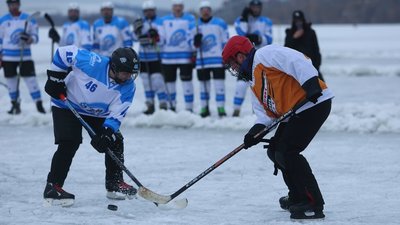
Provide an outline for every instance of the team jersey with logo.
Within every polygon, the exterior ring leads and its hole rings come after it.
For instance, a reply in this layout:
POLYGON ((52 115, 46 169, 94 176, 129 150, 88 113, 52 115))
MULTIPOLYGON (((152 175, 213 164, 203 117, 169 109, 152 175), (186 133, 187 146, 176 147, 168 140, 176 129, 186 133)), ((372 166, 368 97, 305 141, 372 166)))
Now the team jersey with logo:
POLYGON ((38 27, 37 23, 33 18, 29 19, 29 15, 26 13, 22 13, 18 16, 14 17, 9 13, 0 18, 0 54, 3 54, 2 60, 4 61, 19 62, 22 54, 23 61, 31 60, 31 52, 30 45, 24 43, 20 39, 20 35, 24 30, 25 24, 27 20, 27 27, 26 32, 30 35, 33 40, 32 44, 33 43, 37 43, 39 39, 38 36, 38 27))
POLYGON ((125 19, 121 17, 113 16, 110 23, 105 23, 103 18, 96 20, 93 25, 93 50, 98 53, 105 56, 111 56, 112 52, 116 49, 120 47, 132 47, 132 36, 129 24, 125 19))
POLYGON ((198 29, 194 29, 194 36, 197 32, 203 34, 202 40, 202 44, 200 48, 197 48, 196 69, 209 68, 219 68, 223 67, 222 62, 222 50, 228 40, 229 36, 227 25, 223 19, 217 17, 213 17, 208 23, 204 23, 201 19, 197 19, 198 29))
MULTIPOLYGON (((81 114, 95 117, 106 118, 103 126, 110 127, 116 132, 119 128, 122 120, 125 116, 132 102, 135 92, 135 85, 132 78, 122 84, 117 84, 113 79, 109 77, 109 64, 110 58, 71 45, 58 48, 56 52, 50 69, 56 71, 61 71, 65 72, 71 70, 64 80, 67 88, 67 97, 75 109, 81 114)), ((62 108, 67 108, 63 101, 52 99, 52 105, 62 108)))
POLYGON ((162 26, 160 30, 160 40, 163 46, 162 57, 162 63, 167 64, 187 64, 191 63, 191 59, 193 55, 194 50, 192 46, 192 31, 195 27, 195 17, 188 13, 184 13, 182 17, 175 17, 173 14, 162 17, 162 26))
MULTIPOLYGON (((151 45, 140 45, 139 54, 139 56, 141 61, 157 61, 161 59, 161 52, 160 54, 161 43, 155 43, 151 45)), ((150 19, 142 18, 143 20, 143 27, 141 31, 141 34, 147 34, 150 29, 154 29, 158 31, 160 34, 159 29, 160 31, 162 24, 162 19, 158 17, 153 18, 155 19, 150 19)), ((135 41, 139 41, 138 39, 138 35, 134 34, 133 35, 133 40, 135 41)))
POLYGON ((247 34, 256 34, 262 37, 262 41, 260 45, 256 46, 256 48, 259 48, 263 46, 271 44, 273 40, 272 33, 272 25, 273 25, 272 21, 268 18, 263 16, 255 17, 249 15, 248 20, 248 22, 242 21, 241 22, 240 17, 235 20, 234 25, 236 31, 238 35, 243 36, 247 34))
MULTIPOLYGON (((306 81, 315 76, 318 76, 318 72, 312 64, 310 59, 303 54, 295 50, 285 47, 274 45, 268 45, 259 49, 255 52, 252 70, 253 70, 253 76, 250 82, 250 86, 252 90, 252 101, 253 109, 257 117, 256 123, 268 125, 275 119, 280 117, 294 107, 298 103, 305 99, 306 93, 302 86, 306 81)), ((331 91, 321 79, 319 83, 323 91, 316 104, 308 102, 296 112, 300 112, 309 108, 326 100, 335 97, 331 91)))
POLYGON ((83 49, 91 50, 92 46, 92 43, 90 35, 90 25, 85 21, 81 19, 78 20, 74 22, 69 21, 64 23, 63 28, 63 34, 60 41, 60 46, 74 45, 80 48, 85 48, 83 49))

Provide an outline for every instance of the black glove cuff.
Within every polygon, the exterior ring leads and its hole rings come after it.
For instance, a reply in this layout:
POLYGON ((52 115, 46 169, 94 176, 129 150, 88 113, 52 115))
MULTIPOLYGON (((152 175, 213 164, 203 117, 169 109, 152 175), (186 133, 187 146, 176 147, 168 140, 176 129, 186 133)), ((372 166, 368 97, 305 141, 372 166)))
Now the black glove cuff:
MULTIPOLYGON (((250 134, 254 136, 263 130, 266 126, 263 124, 255 124, 248 132, 248 134, 250 134)), ((257 138, 261 138, 263 137, 259 137, 257 138)))
POLYGON ((307 99, 311 100, 315 100, 313 98, 321 96, 322 90, 322 89, 320 86, 318 76, 314 76, 305 82, 302 86, 303 89, 305 90, 307 99))

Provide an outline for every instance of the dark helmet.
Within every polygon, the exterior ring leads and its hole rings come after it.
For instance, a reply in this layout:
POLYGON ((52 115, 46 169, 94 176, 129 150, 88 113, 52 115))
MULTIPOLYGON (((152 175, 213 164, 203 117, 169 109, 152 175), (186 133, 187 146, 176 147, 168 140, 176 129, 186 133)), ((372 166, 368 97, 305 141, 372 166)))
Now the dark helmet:
POLYGON ((16 3, 20 3, 20 0, 7 0, 6 2, 7 4, 16 3))
POLYGON ((250 6, 254 5, 255 6, 262 6, 262 2, 259 0, 251 0, 249 4, 250 6))
POLYGON ((131 73, 134 79, 138 76, 140 69, 140 63, 139 58, 137 54, 133 49, 128 47, 123 47, 125 48, 119 48, 115 50, 112 54, 111 58, 110 63, 111 68, 114 73, 125 72, 131 73))

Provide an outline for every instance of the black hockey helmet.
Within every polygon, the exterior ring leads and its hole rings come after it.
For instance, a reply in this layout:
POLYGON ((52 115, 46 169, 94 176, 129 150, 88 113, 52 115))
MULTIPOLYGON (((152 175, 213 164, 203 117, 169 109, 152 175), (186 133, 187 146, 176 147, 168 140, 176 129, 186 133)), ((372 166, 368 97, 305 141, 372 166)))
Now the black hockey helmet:
POLYGON ((7 4, 16 3, 20 3, 20 0, 7 0, 6 2, 7 4))
POLYGON ((251 7, 253 5, 258 6, 262 6, 262 4, 261 0, 251 0, 249 4, 251 7))
POLYGON ((124 48, 119 48, 115 50, 112 54, 111 58, 110 63, 111 68, 114 73, 125 72, 131 73, 134 80, 138 76, 140 69, 140 63, 139 58, 136 52, 131 48, 127 47, 122 47, 124 48))

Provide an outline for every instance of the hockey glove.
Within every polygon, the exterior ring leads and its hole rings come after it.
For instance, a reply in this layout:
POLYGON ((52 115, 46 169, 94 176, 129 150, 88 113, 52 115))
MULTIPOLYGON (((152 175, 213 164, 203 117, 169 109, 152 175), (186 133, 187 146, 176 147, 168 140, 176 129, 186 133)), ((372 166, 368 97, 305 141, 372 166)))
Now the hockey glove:
POLYGON ((139 36, 142 32, 143 24, 143 19, 139 18, 140 19, 136 19, 133 23, 134 33, 139 36))
POLYGON ((59 99, 61 94, 65 96, 67 96, 66 91, 66 86, 64 80, 64 79, 67 75, 67 73, 65 72, 60 72, 49 70, 47 70, 48 79, 45 85, 45 89, 46 93, 50 95, 52 98, 59 99))
POLYGON ((160 37, 157 30, 153 28, 152 28, 148 30, 148 36, 153 40, 153 44, 159 41, 160 39, 160 37))
POLYGON ((114 144, 117 138, 112 129, 107 127, 103 127, 93 138, 92 136, 91 145, 100 153, 105 153, 108 149, 113 150, 114 144))
POLYGON ((309 101, 314 103, 315 104, 318 100, 318 99, 322 94, 322 90, 319 84, 319 81, 318 76, 314 76, 305 82, 302 86, 306 93, 306 97, 309 101))
POLYGON ((52 27, 49 31, 48 35, 50 39, 52 39, 53 42, 58 43, 59 43, 60 39, 60 37, 56 29, 52 27))
POLYGON ((244 137, 244 148, 247 149, 254 145, 258 144, 262 139, 264 135, 259 135, 256 139, 254 136, 263 130, 266 126, 262 124, 255 124, 248 132, 244 137))
POLYGON ((197 48, 201 47, 202 43, 202 41, 203 35, 201 33, 197 33, 194 37, 194 46, 197 48))
POLYGON ((20 40, 24 42, 29 44, 30 43, 32 42, 31 36, 27 33, 26 32, 22 32, 20 35, 20 40))
POLYGON ((255 34, 247 34, 246 37, 253 43, 257 46, 261 44, 262 40, 262 39, 259 35, 255 34))
POLYGON ((248 18, 251 13, 252 12, 250 8, 246 7, 245 7, 242 12, 240 21, 244 22, 248 22, 248 18))

